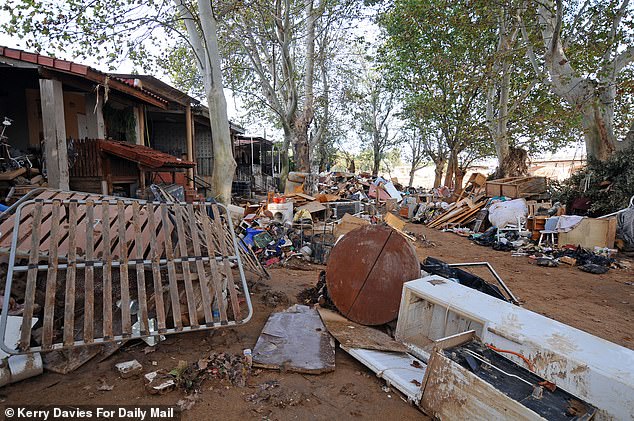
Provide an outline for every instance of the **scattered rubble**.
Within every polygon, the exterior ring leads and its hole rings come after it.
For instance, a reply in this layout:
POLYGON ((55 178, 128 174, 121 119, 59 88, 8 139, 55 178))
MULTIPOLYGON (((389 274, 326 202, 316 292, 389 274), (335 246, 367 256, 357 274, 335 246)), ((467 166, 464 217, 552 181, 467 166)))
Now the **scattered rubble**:
POLYGON ((136 360, 132 360, 115 364, 115 368, 116 368, 121 378, 125 379, 127 378, 140 376, 143 371, 143 365, 136 360))

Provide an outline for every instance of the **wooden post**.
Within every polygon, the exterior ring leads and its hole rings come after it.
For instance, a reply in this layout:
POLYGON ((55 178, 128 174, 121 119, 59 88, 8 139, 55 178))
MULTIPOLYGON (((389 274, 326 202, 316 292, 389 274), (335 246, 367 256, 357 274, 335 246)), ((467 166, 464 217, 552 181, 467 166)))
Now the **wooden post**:
POLYGON ((138 114, 139 114, 138 126, 139 126, 140 137, 138 141, 138 144, 145 145, 145 106, 141 104, 138 108, 139 110, 138 114))
MULTIPOLYGON (((193 161, 193 138, 192 119, 191 104, 187 104, 185 111, 186 127, 186 134, 187 156, 187 161, 193 161)), ((188 168, 187 172, 189 179, 187 184, 190 188, 194 189, 194 177, 193 168, 188 168)))
POLYGON ((144 145, 144 138, 142 128, 142 120, 143 116, 142 115, 141 106, 136 106, 133 108, 133 112, 135 119, 135 143, 139 145, 144 145))
POLYGON ((64 190, 69 190, 69 174, 64 113, 64 105, 62 85, 60 81, 48 79, 39 79, 45 151, 45 156, 47 168, 48 187, 64 190))
MULTIPOLYGON (((113 185, 112 180, 111 165, 109 157, 105 153, 101 153, 101 157, 103 164, 103 169, 105 178, 106 186, 104 195, 111 195, 113 192, 113 185)), ((104 190, 103 187, 103 180, 102 183, 102 190, 104 190)))
POLYGON ((139 187, 142 193, 144 193, 146 187, 145 176, 146 178, 146 173, 141 165, 138 166, 139 172, 139 177, 140 175, 139 182, 140 182, 139 187))

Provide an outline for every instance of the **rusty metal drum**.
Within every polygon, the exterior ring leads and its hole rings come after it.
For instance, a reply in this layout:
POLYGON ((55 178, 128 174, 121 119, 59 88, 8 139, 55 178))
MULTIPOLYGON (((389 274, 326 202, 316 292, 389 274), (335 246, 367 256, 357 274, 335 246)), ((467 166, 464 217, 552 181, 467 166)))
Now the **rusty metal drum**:
POLYGON ((369 225, 351 231, 340 240, 331 251, 326 272, 326 280, 329 295, 339 311, 350 320, 365 325, 378 325, 390 322, 397 318, 403 283, 412 280, 420 278, 420 265, 414 249, 399 233, 388 227, 373 225, 369 225))

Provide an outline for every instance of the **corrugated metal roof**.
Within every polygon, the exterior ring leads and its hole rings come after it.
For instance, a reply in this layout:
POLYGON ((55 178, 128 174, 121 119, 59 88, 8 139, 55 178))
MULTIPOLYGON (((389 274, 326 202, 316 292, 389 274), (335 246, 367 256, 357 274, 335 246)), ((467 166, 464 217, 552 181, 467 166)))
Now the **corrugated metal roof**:
POLYGON ((156 150, 143 145, 131 144, 131 143, 108 140, 99 140, 99 146, 102 151, 139 164, 148 168, 155 170, 163 168, 193 168, 196 164, 156 150))

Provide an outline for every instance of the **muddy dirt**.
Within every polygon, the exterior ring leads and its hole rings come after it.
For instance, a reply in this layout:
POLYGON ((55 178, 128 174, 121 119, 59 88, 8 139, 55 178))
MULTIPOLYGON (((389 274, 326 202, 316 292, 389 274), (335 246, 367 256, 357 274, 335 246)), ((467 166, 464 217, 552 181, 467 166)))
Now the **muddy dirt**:
MULTIPOLYGON (((151 395, 146 392, 141 378, 120 379, 114 368, 115 363, 136 359, 143 364, 145 372, 161 369, 168 371, 178 366, 180 361, 195 362, 215 352, 241 353, 246 348, 252 349, 269 314, 287 307, 285 300, 266 300, 263 296, 288 297, 289 304, 295 304, 298 292, 316 284, 321 266, 314 266, 313 270, 271 269, 272 280, 256 284, 252 297, 255 311, 254 317, 247 325, 237 328, 172 335, 157 346, 154 352, 146 353, 144 342, 129 343, 108 359, 99 362, 99 356, 68 376, 49 373, 0 389, 0 403, 23 404, 118 405, 173 405, 186 396, 180 389, 164 395, 151 395)), ((394 419, 426 419, 422 413, 404 401, 396 391, 383 392, 384 382, 342 350, 336 349, 336 369, 332 374, 306 375, 263 370, 251 377, 246 387, 237 387, 226 381, 212 380, 203 382, 201 392, 191 408, 183 412, 183 420, 219 419, 228 420, 263 419, 267 420, 394 419)), ((410 224, 405 229, 426 236, 436 247, 417 247, 419 258, 433 256, 449 262, 489 261, 525 307, 634 350, 634 286, 626 283, 634 281, 634 264, 628 269, 613 270, 603 275, 594 275, 563 265, 555 269, 530 265, 526 257, 517 257, 473 244, 466 238, 410 224)), ((491 279, 485 271, 473 270, 480 276, 491 279)))

